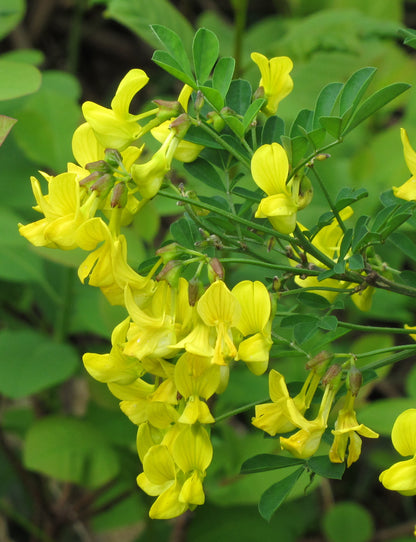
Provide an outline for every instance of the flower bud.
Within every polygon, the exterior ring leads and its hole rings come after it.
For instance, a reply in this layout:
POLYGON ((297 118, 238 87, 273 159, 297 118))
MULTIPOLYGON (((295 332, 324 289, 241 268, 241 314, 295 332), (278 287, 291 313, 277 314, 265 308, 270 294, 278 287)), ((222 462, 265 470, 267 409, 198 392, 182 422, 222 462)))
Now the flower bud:
POLYGON ((113 170, 112 169, 108 163, 104 160, 99 160, 97 161, 88 163, 85 165, 85 169, 86 169, 92 173, 93 172, 97 172, 105 174, 105 173, 109 173, 113 170))
POLYGON ((119 151, 115 149, 114 149, 109 148, 105 150, 105 158, 107 163, 112 167, 118 169, 118 168, 122 163, 122 157, 119 151))
POLYGON ((265 91, 263 86, 259 86, 256 90, 253 95, 253 100, 255 100, 261 98, 265 98, 265 91))
POLYGON ((225 273, 222 265, 218 259, 219 258, 211 258, 209 262, 207 267, 208 277, 211 283, 215 282, 217 279, 224 280, 225 273))
POLYGON ((198 112, 201 110, 204 104, 204 97, 203 93, 199 90, 197 92, 195 101, 194 106, 195 110, 198 112))
POLYGON ((353 396, 357 396, 360 389, 362 384, 362 374, 360 370, 354 366, 352 366, 349 370, 347 380, 347 386, 351 392, 353 396))
POLYGON ((101 175, 98 171, 95 171, 83 179, 79 181, 79 185, 81 186, 85 186, 89 184, 93 184, 101 175))
POLYGON ((189 281, 188 286, 188 295, 189 305, 194 307, 196 303, 203 293, 204 291, 203 284, 198 278, 194 277, 189 281))
POLYGON ((99 197, 104 197, 108 195, 114 184, 114 180, 111 174, 106 173, 97 179, 97 180, 90 188, 91 191, 95 191, 101 196, 99 197))
POLYGON ((152 101, 158 106, 159 110, 156 115, 160 122, 164 122, 171 119, 172 117, 176 117, 184 112, 182 105, 177 101, 170 101, 157 99, 152 101))
POLYGON ((156 255, 160 257, 163 263, 165 264, 172 260, 179 255, 182 251, 179 246, 176 242, 172 242, 161 247, 157 250, 156 251, 156 255))
POLYGON ((123 208, 126 206, 128 197, 128 188, 124 182, 120 182, 116 184, 112 192, 110 204, 112 208, 118 207, 119 208, 123 208))
POLYGON ((184 113, 180 115, 173 121, 172 121, 169 127, 175 134, 178 138, 182 139, 186 134, 191 124, 189 118, 187 114, 184 113))
POLYGON ((214 111, 210 111, 207 115, 209 122, 211 122, 214 128, 217 132, 221 132, 224 128, 225 127, 225 123, 224 121, 218 113, 214 111))
POLYGON ((299 186, 298 201, 297 205, 299 210, 303 209, 308 205, 309 205, 312 200, 313 194, 313 188, 310 180, 308 177, 304 176, 301 181, 299 186))
POLYGON ((325 367, 327 363, 327 362, 333 358, 333 354, 326 351, 322 351, 309 360, 306 364, 306 369, 315 369, 321 366, 325 367))
POLYGON ((333 388, 339 385, 342 374, 342 370, 341 366, 337 364, 332 364, 328 369, 323 377, 321 382, 323 386, 331 386, 331 388, 333 388))
POLYGON ((173 287, 177 287, 180 279, 182 267, 183 267, 183 262, 178 260, 171 260, 165 265, 156 277, 157 281, 165 280, 173 287))

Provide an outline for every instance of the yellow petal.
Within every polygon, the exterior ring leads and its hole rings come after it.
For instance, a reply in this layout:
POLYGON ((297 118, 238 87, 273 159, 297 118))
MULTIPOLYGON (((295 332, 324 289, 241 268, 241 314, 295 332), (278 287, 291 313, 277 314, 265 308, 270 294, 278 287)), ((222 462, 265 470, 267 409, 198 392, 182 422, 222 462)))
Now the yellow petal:
POLYGON ((405 129, 401 128, 400 133, 401 131, 401 138, 405 160, 408 167, 413 176, 416 176, 416 153, 410 144, 409 140, 408 135, 405 129))
POLYGON ((205 471, 211 462, 213 453, 212 445, 207 432, 203 426, 199 425, 190 425, 184 427, 177 436, 173 444, 173 457, 175 462, 183 472, 187 473, 193 470, 197 470, 201 472, 205 471))
POLYGON ((406 461, 402 461, 394 464, 388 469, 384 471, 380 474, 379 479, 386 489, 397 491, 402 494, 408 496, 416 495, 416 458, 413 458, 406 461))
POLYGON ((393 425, 392 434, 392 441, 395 448, 402 456, 416 455, 416 409, 408 409, 400 414, 393 425))
POLYGON ((270 317, 271 305, 270 296, 264 284, 259 281, 252 281, 247 280, 239 282, 232 290, 232 294, 238 299, 241 309, 240 319, 236 327, 245 336, 256 333, 264 329, 270 317))
POLYGON ((206 291, 198 301, 197 310, 202 320, 209 326, 217 326, 220 322, 230 326, 235 326, 239 320, 241 310, 238 301, 229 290, 223 281, 219 280, 210 285, 206 291))
POLYGON ((115 95, 111 103, 111 107, 116 114, 121 117, 128 117, 130 104, 133 98, 147 83, 149 79, 146 73, 140 69, 131 69, 121 81, 118 87, 115 95))
POLYGON ((271 145, 267 144, 260 147, 255 151, 251 161, 251 170, 254 182, 269 196, 278 193, 289 194, 286 184, 289 168, 289 164, 286 152, 280 144, 276 143, 272 143, 271 145))

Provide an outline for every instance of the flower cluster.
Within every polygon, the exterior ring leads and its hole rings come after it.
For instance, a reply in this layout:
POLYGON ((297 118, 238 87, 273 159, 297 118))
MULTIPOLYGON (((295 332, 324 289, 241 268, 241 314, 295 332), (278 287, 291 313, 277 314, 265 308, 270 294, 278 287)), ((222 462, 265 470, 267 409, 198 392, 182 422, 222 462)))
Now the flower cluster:
MULTIPOLYGON (((294 398, 290 397, 283 375, 275 370, 269 372, 269 391, 272 403, 261 404, 256 406, 255 416, 252 420, 253 425, 273 436, 293 432, 288 438, 280 436, 280 443, 282 450, 286 450, 296 457, 306 459, 315 454, 320 446, 321 439, 328 425, 328 419, 337 393, 341 386, 342 369, 339 365, 332 365, 326 370, 329 358, 324 352, 308 363, 310 371, 300 391, 294 398), (312 401, 320 383, 325 387, 318 412, 313 419, 307 419, 304 415, 311 407, 312 401)), ((361 440, 360 435, 369 438, 377 438, 378 434, 357 421, 354 409, 354 402, 360 386, 360 376, 356 369, 351 368, 348 374, 347 381, 348 390, 344 400, 344 406, 339 410, 334 429, 332 433, 334 437, 329 453, 330 462, 339 463, 344 462, 348 448, 347 467, 359 458, 361 451, 361 440)))

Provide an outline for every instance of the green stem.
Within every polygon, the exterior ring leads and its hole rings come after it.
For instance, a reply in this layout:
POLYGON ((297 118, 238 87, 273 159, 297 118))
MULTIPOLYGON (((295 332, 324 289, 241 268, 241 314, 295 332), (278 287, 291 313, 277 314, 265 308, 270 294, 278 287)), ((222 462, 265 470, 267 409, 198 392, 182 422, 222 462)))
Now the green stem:
POLYGON ((199 127, 209 134, 211 138, 219 144, 233 156, 238 160, 245 166, 250 170, 251 164, 250 160, 225 141, 223 139, 215 130, 205 123, 192 118, 191 117, 191 121, 195 126, 199 127))
POLYGON ((355 359, 360 359, 371 356, 391 352, 406 352, 404 351, 416 352, 416 345, 413 344, 409 345, 402 345, 383 348, 359 354, 354 354, 355 359))
MULTIPOLYGON (((315 276, 319 275, 321 271, 301 268, 276 263, 266 262, 267 261, 261 262, 256 260, 252 260, 244 258, 220 258, 222 263, 231 263, 247 265, 256 265, 260 267, 283 271, 301 275, 315 276)), ((326 290, 328 288, 322 288, 326 290)), ((302 287, 302 291, 304 290, 302 287)))
POLYGON ((250 403, 221 415, 216 417, 215 419, 217 424, 218 423, 227 419, 244 412, 259 404, 264 403, 269 401, 269 398, 265 398, 267 399, 258 400, 254 402, 250 403))
POLYGON ((402 350, 396 354, 368 364, 361 367, 360 368, 361 371, 370 370, 376 370, 385 366, 390 365, 398 361, 400 361, 409 357, 413 354, 416 349, 412 351, 408 349, 402 350))
POLYGON ((341 138, 338 139, 328 144, 321 148, 316 150, 310 155, 301 162, 291 171, 289 180, 296 175, 296 173, 318 155, 342 142, 344 140, 341 138))
POLYGON ((242 224, 252 229, 266 233, 271 236, 280 238, 289 243, 294 241, 289 235, 279 233, 272 229, 243 218, 237 215, 235 215, 221 208, 211 205, 207 203, 185 197, 178 194, 173 194, 163 190, 159 190, 158 194, 162 196, 189 204, 189 205, 199 207, 205 209, 229 219, 232 221, 242 224))
POLYGON ((344 234, 345 234, 346 230, 346 226, 341 218, 339 213, 335 206, 335 205, 325 185, 317 171, 315 167, 311 167, 310 169, 314 175, 319 184, 322 191, 336 219, 344 234))
POLYGON ((392 327, 372 326, 363 325, 357 324, 353 324, 348 322, 338 321, 338 325, 347 329, 363 331, 373 333, 388 333, 408 335, 415 333, 415 330, 410 329, 396 328, 392 327))

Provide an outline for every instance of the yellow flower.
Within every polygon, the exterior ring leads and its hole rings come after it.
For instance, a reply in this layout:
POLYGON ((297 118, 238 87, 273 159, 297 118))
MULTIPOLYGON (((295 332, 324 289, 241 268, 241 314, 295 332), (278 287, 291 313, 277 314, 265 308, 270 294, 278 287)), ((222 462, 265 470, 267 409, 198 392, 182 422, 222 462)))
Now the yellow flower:
POLYGON ((193 424, 198 421, 203 424, 214 423, 215 420, 211 414, 207 405, 201 398, 205 400, 209 399, 218 389, 220 384, 220 366, 211 363, 211 358, 192 354, 186 352, 177 361, 175 368, 174 380, 178 391, 186 400, 185 408, 178 422, 188 424, 193 424))
POLYGON ((330 383, 326 385, 318 414, 314 420, 306 420, 293 403, 288 402, 286 405, 290 420, 300 429, 288 438, 280 437, 280 443, 282 447, 296 457, 306 459, 315 454, 319 447, 322 436, 326 428, 329 415, 338 387, 330 383))
MULTIPOLYGON (((173 158, 182 162, 191 162, 195 160, 204 147, 200 145, 187 141, 181 140, 178 145, 174 153, 173 158)), ((171 119, 164 122, 151 130, 151 133, 154 138, 161 143, 165 141, 169 134, 170 130, 170 125, 174 118, 173 116, 171 119)), ((177 100, 181 105, 184 111, 187 112, 189 99, 193 90, 189 85, 184 85, 177 100)))
POLYGON ((197 306, 198 313, 205 325, 216 329, 216 340, 214 349, 213 362, 222 365, 226 365, 226 358, 235 358, 237 354, 237 350, 233 342, 231 335, 231 328, 236 326, 240 318, 241 309, 237 299, 229 290, 223 281, 219 280, 210 285, 209 287, 199 300, 197 306))
POLYGON ((408 201, 416 201, 416 153, 410 144, 409 139, 407 133, 405 129, 401 128, 401 138, 405 160, 408 167, 412 175, 411 178, 399 187, 393 187, 393 191, 395 196, 399 198, 404 199, 408 201))
POLYGON ((90 101, 85 102, 82 106, 83 114, 86 120, 93 130, 96 137, 100 144, 105 148, 113 148, 119 150, 123 150, 140 136, 141 132, 141 127, 137 121, 147 115, 132 115, 129 111, 130 104, 135 94, 141 90, 147 83, 149 79, 145 72, 139 69, 134 69, 129 71, 119 84, 114 97, 111 103, 111 109, 106 108, 90 101))
POLYGON ((269 116, 274 115, 277 111, 280 101, 288 95, 293 90, 293 81, 289 74, 293 68, 293 64, 291 58, 285 56, 268 59, 263 55, 258 53, 253 52, 250 57, 257 65, 261 74, 261 78, 259 83, 259 87, 263 87, 264 91, 264 95, 268 102, 264 107, 264 113, 269 116))
POLYGON ((121 384, 128 384, 134 381, 144 373, 142 366, 137 359, 123 354, 123 346, 130 321, 131 319, 127 318, 114 328, 111 339, 112 343, 112 348, 110 354, 104 354, 86 353, 83 357, 83 362, 86 369, 93 378, 103 383, 114 382, 121 384))
POLYGON ((320 376, 313 369, 309 374, 299 394, 292 399, 289 394, 283 375, 273 369, 269 372, 269 392, 272 403, 267 403, 255 406, 255 412, 256 416, 252 419, 252 424, 262 430, 273 436, 279 433, 285 433, 291 431, 297 427, 296 421, 298 417, 294 418, 293 413, 297 411, 301 416, 307 410, 318 386, 320 381, 320 376))
POLYGON ((269 359, 269 352, 272 344, 271 335, 271 303, 269 294, 264 284, 258 281, 251 281, 247 280, 238 283, 232 290, 232 294, 236 297, 239 302, 241 309, 241 315, 236 327, 244 337, 251 336, 239 343, 237 359, 245 361, 248 367, 254 374, 258 375, 263 374, 267 368, 269 359))
POLYGON ((408 496, 416 495, 416 409, 408 409, 399 415, 393 426, 391 438, 394 448, 403 456, 414 456, 407 460, 396 463, 380 474, 379 479, 386 489, 397 491, 402 494, 408 496))
POLYGON ((355 396, 348 390, 344 406, 339 412, 335 425, 335 429, 331 432, 334 436, 334 440, 329 453, 330 461, 336 463, 342 463, 345 458, 347 446, 349 442, 348 453, 347 466, 350 467, 352 463, 358 460, 361 452, 361 440, 360 435, 369 438, 378 438, 378 434, 362 424, 358 424, 355 411, 353 410, 355 396))
POLYGON ((299 207, 298 196, 299 183, 291 181, 290 188, 286 183, 289 170, 289 162, 285 151, 282 146, 277 143, 273 143, 270 145, 266 144, 258 148, 253 155, 251 162, 251 170, 254 182, 269 196, 262 199, 255 214, 256 218, 268 218, 272 225, 277 231, 287 234, 294 231, 296 224, 296 214, 299 207))
POLYGON ((85 189, 79 186, 76 173, 66 172, 54 177, 44 175, 48 183, 48 195, 43 196, 39 182, 35 177, 31 177, 32 188, 37 204, 35 209, 43 214, 44 218, 27 225, 19 225, 19 233, 36 246, 44 246, 66 250, 74 249, 78 246, 77 239, 77 230, 79 226, 89 220, 94 215, 98 202, 95 194, 87 195, 85 189))
POLYGON ((150 509, 149 516, 153 519, 168 519, 178 516, 188 509, 192 509, 204 503, 205 499, 202 483, 207 469, 212 459, 212 446, 207 431, 200 425, 190 425, 182 426, 178 424, 167 433, 161 443, 150 448, 143 459, 143 472, 137 478, 137 483, 144 491, 150 495, 158 497, 150 509))

